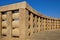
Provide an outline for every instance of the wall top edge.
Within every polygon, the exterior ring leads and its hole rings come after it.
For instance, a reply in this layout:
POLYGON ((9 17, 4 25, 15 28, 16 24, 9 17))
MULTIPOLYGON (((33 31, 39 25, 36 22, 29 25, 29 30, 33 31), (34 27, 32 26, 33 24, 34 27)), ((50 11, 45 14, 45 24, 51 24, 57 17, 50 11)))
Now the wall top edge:
POLYGON ((60 18, 54 18, 46 16, 40 13, 34 9, 25 1, 22 2, 11 4, 4 6, 0 6, 0 12, 4 11, 17 9, 22 8, 26 9, 24 8, 26 8, 35 14, 44 18, 46 18, 56 20, 60 20, 60 18))
POLYGON ((26 8, 26 1, 24 1, 22 2, 16 3, 7 5, 1 6, 0 7, 0 12, 3 11, 12 10, 22 8, 26 8))
POLYGON ((26 4, 26 8, 35 14, 44 18, 46 18, 54 20, 60 20, 60 18, 55 18, 43 15, 43 14, 39 12, 34 9, 28 4, 26 4))

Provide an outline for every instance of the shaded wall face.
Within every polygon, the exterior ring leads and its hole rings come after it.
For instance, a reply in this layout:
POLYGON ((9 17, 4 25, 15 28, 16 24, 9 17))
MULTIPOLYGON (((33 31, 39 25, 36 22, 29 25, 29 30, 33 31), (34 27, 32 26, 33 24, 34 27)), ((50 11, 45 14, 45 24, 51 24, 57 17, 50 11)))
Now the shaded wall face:
POLYGON ((60 28, 60 21, 58 20, 50 19, 39 16, 27 9, 25 10, 27 10, 26 17, 27 19, 26 20, 27 24, 26 22, 27 26, 27 36, 28 38, 32 36, 32 35, 41 31, 48 31, 58 29, 60 28))

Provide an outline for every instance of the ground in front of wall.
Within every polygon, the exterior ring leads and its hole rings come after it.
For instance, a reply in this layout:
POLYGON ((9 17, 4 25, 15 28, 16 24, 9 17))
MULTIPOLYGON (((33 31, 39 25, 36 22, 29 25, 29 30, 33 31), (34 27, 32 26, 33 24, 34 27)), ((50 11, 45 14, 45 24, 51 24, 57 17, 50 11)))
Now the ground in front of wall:
POLYGON ((56 30, 52 31, 47 31, 41 32, 32 36, 30 39, 31 40, 60 40, 60 30, 56 30))

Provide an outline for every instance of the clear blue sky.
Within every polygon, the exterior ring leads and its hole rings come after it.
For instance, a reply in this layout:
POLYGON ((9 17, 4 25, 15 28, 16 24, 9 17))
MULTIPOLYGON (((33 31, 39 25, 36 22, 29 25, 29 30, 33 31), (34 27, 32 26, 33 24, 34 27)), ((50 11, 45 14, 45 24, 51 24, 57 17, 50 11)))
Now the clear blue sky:
POLYGON ((0 0, 0 6, 11 4, 23 1, 27 1, 26 2, 30 4, 28 5, 31 5, 34 9, 43 14, 49 16, 57 18, 60 18, 60 0, 0 0))

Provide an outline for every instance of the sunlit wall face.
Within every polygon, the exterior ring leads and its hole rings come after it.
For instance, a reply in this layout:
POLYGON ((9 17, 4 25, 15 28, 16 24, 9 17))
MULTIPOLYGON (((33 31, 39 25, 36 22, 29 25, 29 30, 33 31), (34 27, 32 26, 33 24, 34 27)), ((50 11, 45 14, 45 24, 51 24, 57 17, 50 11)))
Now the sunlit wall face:
POLYGON ((12 40, 24 40, 24 39, 27 39, 30 38, 31 36, 42 31, 51 31, 52 30, 60 29, 60 20, 58 19, 47 17, 45 15, 40 14, 30 7, 30 6, 25 3, 19 5, 19 3, 18 4, 11 5, 7 7, 7 6, 4 8, 4 7, 0 10, 0 36, 4 40, 5 39, 5 40, 12 39, 12 40), (9 11, 8 9, 10 9, 9 11), (20 7, 20 6, 22 6, 20 7), (24 4, 25 4, 25 5, 24 4), (17 6, 18 5, 18 6, 17 6), (24 5, 24 6, 23 5, 24 5), (15 6, 16 6, 16 7, 15 6), (3 10, 2 9, 3 9, 3 10), (1 10, 2 10, 2 11, 1 10), (5 11, 4 11, 5 10, 5 11))

